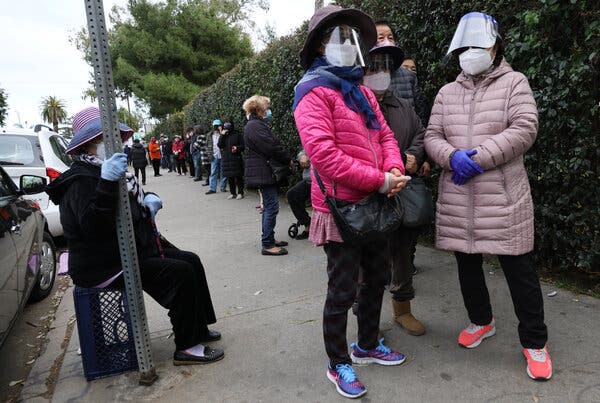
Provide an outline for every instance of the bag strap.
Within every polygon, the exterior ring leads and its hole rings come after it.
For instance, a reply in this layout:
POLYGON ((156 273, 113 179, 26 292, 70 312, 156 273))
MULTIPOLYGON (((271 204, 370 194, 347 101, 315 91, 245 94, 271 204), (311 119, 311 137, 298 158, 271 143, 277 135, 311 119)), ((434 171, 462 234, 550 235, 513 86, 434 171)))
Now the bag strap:
MULTIPOLYGON (((314 167, 313 165, 313 170, 320 189, 325 197, 327 197, 328 196, 324 185, 318 173, 318 171, 314 167)), ((337 183, 333 182, 333 186, 334 194, 335 196, 337 193, 337 189, 336 184, 337 183)))

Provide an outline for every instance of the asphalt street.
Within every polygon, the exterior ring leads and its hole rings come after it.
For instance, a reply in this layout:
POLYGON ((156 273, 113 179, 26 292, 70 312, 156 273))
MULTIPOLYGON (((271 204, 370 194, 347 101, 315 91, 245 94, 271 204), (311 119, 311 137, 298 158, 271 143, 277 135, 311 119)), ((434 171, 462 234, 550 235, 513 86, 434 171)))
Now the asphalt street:
MULTIPOLYGON (((84 379, 76 327, 73 332, 73 302, 68 289, 57 311, 54 325, 48 336, 46 353, 38 359, 20 397, 29 401, 80 401, 101 402, 116 401, 289 402, 297 401, 324 402, 344 400, 325 377, 327 362, 322 339, 321 318, 326 289, 325 253, 308 242, 288 239, 287 229, 293 221, 289 206, 281 202, 276 238, 290 241, 289 256, 273 257, 260 255, 260 216, 255 208, 257 196, 251 192, 244 200, 226 200, 228 193, 204 194, 207 188, 187 177, 166 173, 160 178, 149 177, 146 189, 159 193, 165 205, 157 217, 159 228, 168 239, 181 248, 198 253, 205 266, 218 319, 214 328, 222 332, 224 339, 214 344, 225 349, 225 360, 210 365, 177 367, 172 366, 173 343, 167 312, 147 296, 147 309, 154 359, 160 379, 150 387, 139 386, 136 372, 88 382, 84 379)), ((427 333, 420 337, 410 336, 390 322, 390 296, 385 295, 381 325, 387 344, 409 356, 407 362, 397 367, 370 366, 357 368, 358 377, 369 389, 362 401, 445 402, 600 402, 600 301, 561 290, 553 297, 545 296, 556 288, 543 284, 547 323, 550 334, 548 346, 554 362, 554 376, 549 382, 534 382, 525 373, 525 362, 517 335, 517 323, 502 272, 488 266, 485 271, 496 320, 497 334, 472 351, 457 346, 457 335, 468 322, 459 291, 454 258, 450 253, 419 247, 416 263, 420 270, 415 279, 417 295, 413 303, 414 313, 427 326, 427 333)), ((348 332, 348 343, 356 338, 356 322, 350 313, 348 332)))

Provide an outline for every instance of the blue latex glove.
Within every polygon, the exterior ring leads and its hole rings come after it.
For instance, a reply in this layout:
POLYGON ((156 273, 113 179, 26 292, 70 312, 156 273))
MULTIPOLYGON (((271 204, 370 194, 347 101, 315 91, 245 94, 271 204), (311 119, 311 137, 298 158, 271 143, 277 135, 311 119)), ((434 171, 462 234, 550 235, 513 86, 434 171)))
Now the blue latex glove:
POLYGON ((477 150, 459 150, 454 153, 451 159, 450 163, 456 174, 460 175, 468 180, 477 175, 483 173, 483 169, 475 162, 471 158, 471 156, 477 153, 477 150))
POLYGON ((148 194, 144 197, 143 204, 143 205, 147 207, 151 216, 152 220, 154 220, 157 212, 163 207, 162 201, 157 195, 153 194, 148 194))
POLYGON ((454 171, 452 175, 452 180, 454 184, 459 185, 463 185, 467 182, 469 178, 467 178, 459 174, 455 171, 454 171))
POLYGON ((127 170, 127 155, 124 153, 115 153, 108 159, 103 162, 101 168, 101 178, 110 181, 116 181, 120 178, 124 176, 127 170))

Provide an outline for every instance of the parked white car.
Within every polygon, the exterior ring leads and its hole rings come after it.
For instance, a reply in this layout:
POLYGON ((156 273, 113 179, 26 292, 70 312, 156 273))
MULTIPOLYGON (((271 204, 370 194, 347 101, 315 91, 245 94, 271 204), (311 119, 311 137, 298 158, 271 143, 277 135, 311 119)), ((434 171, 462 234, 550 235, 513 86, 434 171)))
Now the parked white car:
MULTIPOLYGON (((66 139, 44 126, 38 125, 33 129, 21 129, 4 127, 0 127, 0 163, 18 188, 21 175, 33 175, 45 177, 48 183, 57 178, 60 174, 68 169, 72 161, 70 156, 65 153, 68 143, 66 139)), ((47 221, 48 231, 54 238, 63 235, 58 206, 51 202, 47 194, 44 192, 26 196, 27 198, 38 203, 47 221)))

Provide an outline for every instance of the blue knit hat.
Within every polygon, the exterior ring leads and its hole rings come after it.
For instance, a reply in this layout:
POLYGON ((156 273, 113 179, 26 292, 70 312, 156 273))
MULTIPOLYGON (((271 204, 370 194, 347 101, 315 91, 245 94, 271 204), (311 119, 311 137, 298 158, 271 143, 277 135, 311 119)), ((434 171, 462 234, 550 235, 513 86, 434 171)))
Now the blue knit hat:
MULTIPOLYGON (((81 146, 95 139, 103 134, 102 129, 101 115, 99 109, 96 107, 89 107, 75 114, 72 125, 74 133, 75 133, 67 148, 66 153, 71 153, 81 146)), ((133 135, 134 130, 119 122, 119 129, 123 142, 127 140, 133 135)))

